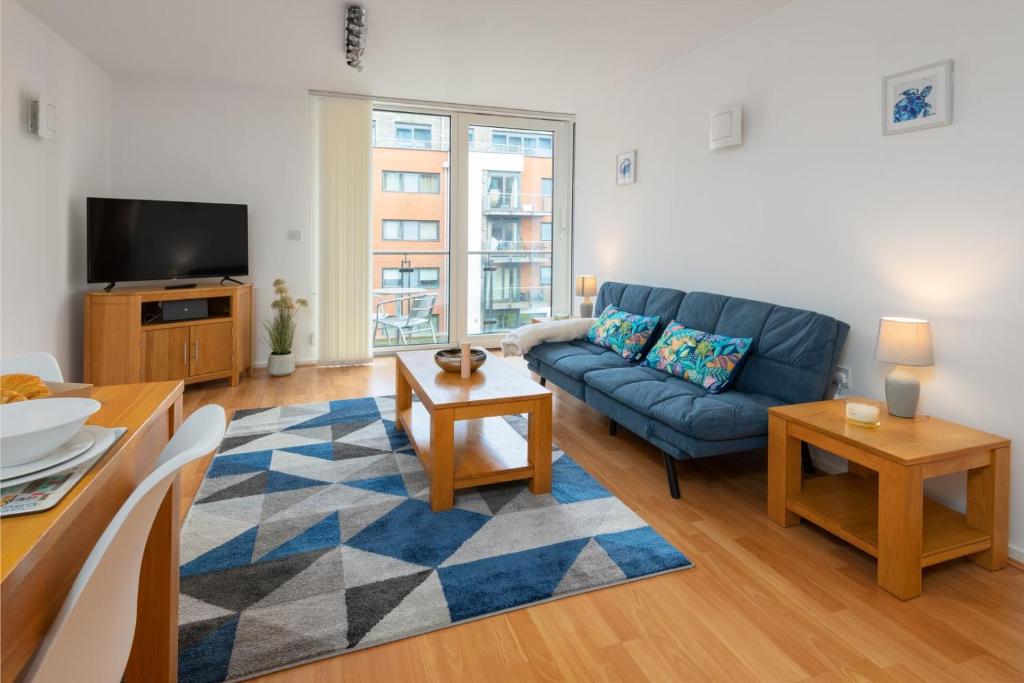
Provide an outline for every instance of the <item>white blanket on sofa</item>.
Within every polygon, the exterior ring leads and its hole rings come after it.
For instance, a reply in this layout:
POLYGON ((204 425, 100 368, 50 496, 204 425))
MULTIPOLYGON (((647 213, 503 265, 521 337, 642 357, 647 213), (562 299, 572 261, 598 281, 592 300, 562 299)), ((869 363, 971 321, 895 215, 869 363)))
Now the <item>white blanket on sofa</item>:
POLYGON ((537 345, 546 342, 564 342, 583 338, 596 319, 592 318, 571 318, 558 320, 548 320, 538 323, 525 325, 509 332, 501 342, 501 347, 505 355, 514 356, 524 355, 537 345))

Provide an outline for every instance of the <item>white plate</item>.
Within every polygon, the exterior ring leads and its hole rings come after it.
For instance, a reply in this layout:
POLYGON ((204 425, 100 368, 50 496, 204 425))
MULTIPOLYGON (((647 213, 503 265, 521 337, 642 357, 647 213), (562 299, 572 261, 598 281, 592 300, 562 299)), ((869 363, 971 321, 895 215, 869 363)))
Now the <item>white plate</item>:
POLYGON ((70 459, 46 469, 21 476, 9 480, 5 478, 1 483, 4 488, 60 474, 98 457, 107 451, 116 439, 115 431, 110 428, 92 425, 86 425, 82 431, 88 430, 95 440, 92 446, 78 455, 70 459))
POLYGON ((18 478, 31 473, 42 471, 61 464, 81 454, 90 448, 95 442, 95 434, 86 426, 69 440, 50 453, 37 460, 25 464, 6 467, 0 467, 0 478, 5 484, 8 479, 18 478))

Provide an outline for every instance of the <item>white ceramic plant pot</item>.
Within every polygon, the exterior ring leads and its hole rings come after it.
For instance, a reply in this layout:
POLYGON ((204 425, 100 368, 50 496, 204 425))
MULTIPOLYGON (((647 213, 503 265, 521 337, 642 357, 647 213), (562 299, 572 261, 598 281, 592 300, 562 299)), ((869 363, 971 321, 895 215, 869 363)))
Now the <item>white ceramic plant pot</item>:
POLYGON ((295 369, 294 353, 282 354, 275 354, 271 353, 268 358, 268 371, 271 376, 286 376, 292 374, 295 369))

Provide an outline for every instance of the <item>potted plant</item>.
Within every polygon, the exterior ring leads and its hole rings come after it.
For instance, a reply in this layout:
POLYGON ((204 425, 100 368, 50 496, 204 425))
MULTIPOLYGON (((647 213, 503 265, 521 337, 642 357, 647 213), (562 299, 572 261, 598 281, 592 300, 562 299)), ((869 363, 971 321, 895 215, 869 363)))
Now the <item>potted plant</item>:
POLYGON ((276 297, 271 305, 273 317, 263 322, 271 349, 268 359, 268 371, 271 376, 287 376, 294 372, 295 364, 292 346, 296 327, 295 316, 299 309, 306 307, 308 303, 304 298, 292 299, 284 279, 279 278, 274 280, 273 284, 276 297))

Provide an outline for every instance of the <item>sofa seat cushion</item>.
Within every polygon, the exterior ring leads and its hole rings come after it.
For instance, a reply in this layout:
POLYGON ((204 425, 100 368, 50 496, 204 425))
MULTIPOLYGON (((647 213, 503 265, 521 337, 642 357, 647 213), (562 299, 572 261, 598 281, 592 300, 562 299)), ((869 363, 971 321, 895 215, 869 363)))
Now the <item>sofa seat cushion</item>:
POLYGON ((577 340, 570 342, 550 342, 539 345, 530 350, 529 355, 547 364, 574 379, 581 380, 592 370, 615 368, 624 368, 630 365, 624 358, 615 352, 583 340, 577 340))
POLYGON ((587 373, 584 380, 587 385, 619 401, 625 405, 684 434, 707 440, 727 440, 767 435, 767 408, 784 403, 771 397, 734 391, 712 394, 697 385, 644 366, 597 370, 587 373))

